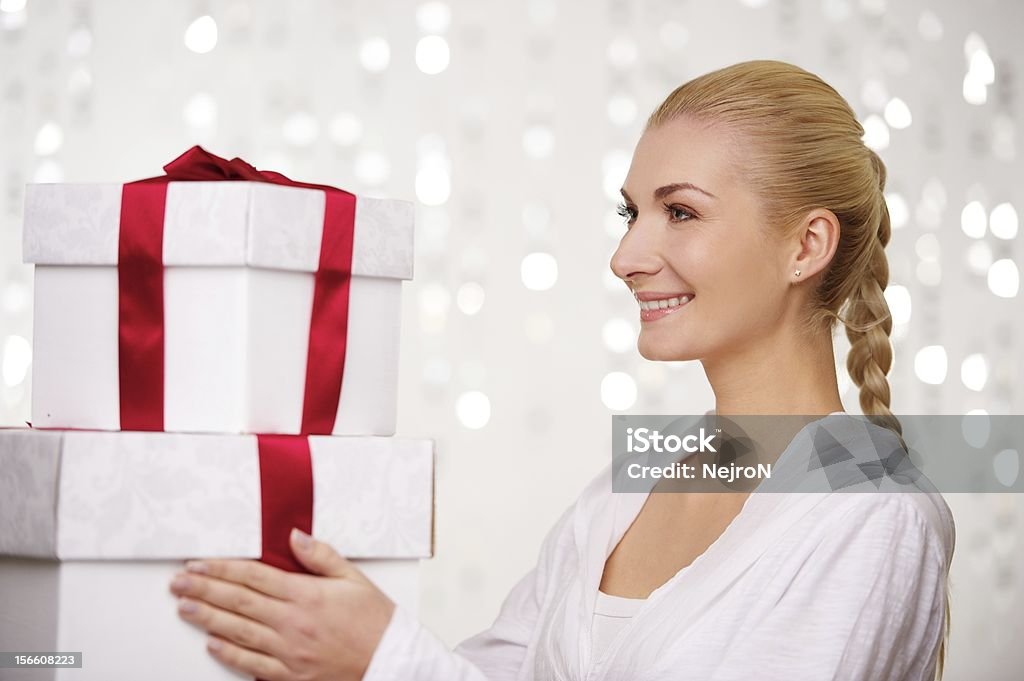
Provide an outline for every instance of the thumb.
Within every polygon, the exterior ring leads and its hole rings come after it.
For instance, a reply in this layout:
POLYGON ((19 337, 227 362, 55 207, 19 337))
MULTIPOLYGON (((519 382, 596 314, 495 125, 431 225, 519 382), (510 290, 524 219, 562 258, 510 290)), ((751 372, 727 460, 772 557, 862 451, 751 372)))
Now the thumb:
POLYGON ((354 572, 358 572, 354 565, 335 551, 330 545, 315 539, 297 528, 293 528, 290 534, 290 544, 293 552, 298 561, 314 574, 330 577, 350 577, 354 572))

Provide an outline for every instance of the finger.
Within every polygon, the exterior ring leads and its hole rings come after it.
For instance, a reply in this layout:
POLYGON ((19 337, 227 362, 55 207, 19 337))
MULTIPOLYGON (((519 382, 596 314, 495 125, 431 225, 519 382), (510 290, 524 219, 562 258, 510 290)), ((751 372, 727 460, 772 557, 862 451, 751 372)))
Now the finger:
POLYGON ((206 648, 215 659, 249 676, 266 681, 286 681, 291 678, 290 670, 277 658, 255 651, 240 647, 227 640, 216 637, 211 637, 206 648))
POLYGON ((316 539, 294 527, 290 535, 290 543, 293 552, 298 561, 314 574, 332 577, 352 577, 356 573, 361 574, 355 566, 339 554, 329 545, 316 539))
POLYGON ((285 615, 286 607, 283 601, 254 590, 246 586, 198 574, 177 574, 171 584, 171 590, 175 595, 188 597, 194 600, 200 600, 227 611, 233 612, 268 625, 276 629, 285 615))
POLYGON ((250 560, 208 560, 188 561, 185 566, 188 571, 247 586, 255 590, 278 599, 287 600, 291 593, 289 581, 289 573, 266 564, 250 560))
POLYGON ((275 656, 283 653, 283 641, 276 631, 261 623, 209 605, 204 602, 181 597, 178 604, 179 616, 186 621, 196 625, 218 637, 250 650, 275 656))

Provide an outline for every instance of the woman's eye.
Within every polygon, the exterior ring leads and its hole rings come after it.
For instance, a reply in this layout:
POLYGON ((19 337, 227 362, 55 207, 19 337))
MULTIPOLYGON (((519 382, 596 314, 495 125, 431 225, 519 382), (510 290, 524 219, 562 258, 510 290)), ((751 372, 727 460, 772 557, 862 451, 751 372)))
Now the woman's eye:
POLYGON ((666 206, 665 209, 673 221, 681 222, 693 217, 693 214, 686 209, 680 206, 666 206))
POLYGON ((622 217, 628 225, 630 223, 636 218, 635 210, 629 207, 624 204, 619 204, 617 207, 617 211, 618 215, 622 217))

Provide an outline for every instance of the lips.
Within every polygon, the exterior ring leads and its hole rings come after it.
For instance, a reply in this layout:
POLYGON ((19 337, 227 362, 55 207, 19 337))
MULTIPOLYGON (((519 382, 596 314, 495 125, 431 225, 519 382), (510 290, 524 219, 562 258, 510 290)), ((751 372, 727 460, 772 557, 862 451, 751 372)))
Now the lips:
POLYGON ((673 297, 679 297, 686 295, 693 297, 694 293, 690 291, 660 292, 649 291, 633 291, 635 298, 641 301, 647 301, 665 299, 669 299, 673 297))
POLYGON ((665 298, 646 300, 638 300, 642 310, 649 310, 668 309, 683 305, 689 302, 693 298, 692 294, 680 294, 682 295, 665 298))
POLYGON ((635 292, 635 296, 641 309, 640 314, 641 321, 653 321, 667 316, 681 309, 687 305, 694 299, 695 295, 691 292, 666 293, 658 292, 635 292))

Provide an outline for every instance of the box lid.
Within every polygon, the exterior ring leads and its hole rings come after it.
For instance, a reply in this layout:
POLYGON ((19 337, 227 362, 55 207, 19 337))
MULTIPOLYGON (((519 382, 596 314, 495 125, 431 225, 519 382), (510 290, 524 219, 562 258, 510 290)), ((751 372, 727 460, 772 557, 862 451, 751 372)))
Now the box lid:
MULTIPOLYGON (((157 559, 201 557, 259 558, 262 548, 259 456, 256 436, 161 433, 0 429, 0 555, 71 559, 157 559)), ((314 482, 313 534, 351 558, 422 558, 432 556, 433 476, 433 440, 409 438, 309 436, 314 482)))
MULTIPOLYGON (((250 266, 312 272, 318 267, 326 198, 322 190, 246 181, 192 181, 168 183, 164 226, 163 261, 166 266, 250 266)), ((24 262, 49 265, 117 265, 122 184, 90 183, 27 184, 25 197, 23 243, 24 262)), ((352 275, 411 279, 413 275, 413 239, 414 205, 407 201, 356 196, 352 275)))

